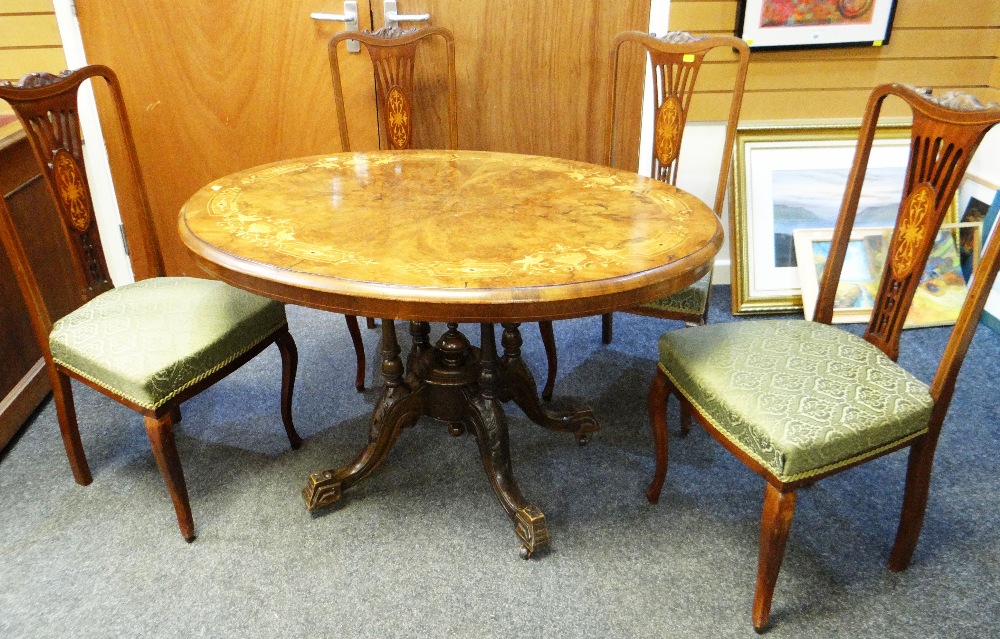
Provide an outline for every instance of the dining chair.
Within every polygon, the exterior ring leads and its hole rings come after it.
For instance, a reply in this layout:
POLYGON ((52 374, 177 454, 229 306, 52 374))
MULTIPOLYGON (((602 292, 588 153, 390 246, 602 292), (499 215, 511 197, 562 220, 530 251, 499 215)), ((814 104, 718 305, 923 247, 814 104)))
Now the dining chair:
POLYGON ((279 348, 282 360, 281 416, 292 449, 302 444, 293 426, 291 408, 298 352, 289 332, 283 305, 215 281, 185 277, 164 277, 162 257, 157 250, 151 213, 118 79, 109 67, 94 65, 56 75, 45 73, 29 74, 18 83, 0 82, 0 97, 10 103, 24 129, 60 219, 61 236, 45 238, 52 251, 67 251, 73 268, 70 280, 58 284, 78 291, 77 308, 57 318, 40 287, 38 271, 29 260, 22 241, 38 241, 21 236, 5 202, 0 207, 0 237, 28 307, 33 330, 42 352, 51 385, 62 438, 75 481, 84 486, 93 480, 82 445, 70 379, 77 380, 143 415, 152 452, 172 499, 181 533, 189 543, 196 535, 185 481, 173 434, 182 403, 234 371, 273 343, 279 348), (157 276, 116 288, 111 281, 86 176, 77 95, 82 83, 101 77, 107 86, 121 132, 130 179, 138 195, 138 222, 157 276))
MULTIPOLYGON (((367 52, 374 70, 380 149, 401 150, 413 148, 414 122, 414 102, 418 99, 415 72, 418 45, 430 44, 437 37, 445 43, 447 96, 447 148, 458 148, 457 101, 454 35, 445 27, 431 27, 404 29, 397 27, 386 27, 374 32, 338 32, 328 40, 328 51, 342 151, 352 151, 347 122, 347 111, 340 71, 341 55, 346 55, 346 47, 337 47, 340 43, 347 40, 358 41, 367 52)), ((363 391, 366 368, 364 349, 357 316, 345 315, 346 322, 356 354, 356 374, 355 385, 358 391, 363 391)), ((372 318, 367 318, 367 328, 375 328, 375 323, 372 318)))
MULTIPOLYGON (((660 337, 658 369, 647 399, 656 452, 656 471, 646 494, 652 504, 658 501, 667 468, 666 402, 672 394, 719 443, 766 480, 761 521, 758 569, 751 621, 759 632, 766 626, 796 502, 797 489, 895 451, 910 449, 902 511, 888 566, 891 571, 903 571, 911 561, 925 514, 933 457, 960 369, 1000 265, 1000 239, 993 237, 982 256, 931 384, 927 385, 896 364, 902 327, 944 218, 972 156, 986 132, 1000 120, 1000 104, 984 106, 968 94, 954 93, 934 97, 930 91, 897 84, 876 86, 867 105, 857 149, 823 275, 814 320, 788 319, 732 322, 669 332, 660 337), (871 318, 861 338, 831 325, 835 299, 883 102, 892 95, 903 100, 914 116, 910 152, 899 208, 871 318)), ((683 434, 691 425, 682 421, 683 434)))
MULTIPOLYGON (((718 98, 719 94, 728 95, 729 108, 713 207, 716 214, 721 218, 749 61, 749 49, 744 40, 730 36, 694 36, 687 32, 669 32, 660 37, 641 31, 627 31, 617 35, 611 46, 605 148, 605 164, 615 166, 615 133, 621 124, 616 106, 624 84, 619 82, 618 61, 622 46, 639 46, 646 52, 652 69, 654 118, 651 177, 676 186, 682 142, 697 80, 706 56, 715 51, 733 51, 736 57, 735 64, 725 66, 730 72, 722 79, 727 84, 710 87, 710 93, 699 100, 718 98)), ((711 269, 707 274, 686 288, 666 297, 628 309, 630 313, 683 321, 691 325, 704 325, 707 320, 712 273, 711 269)), ((602 340, 605 345, 611 343, 613 331, 613 313, 602 315, 602 340)), ((553 363, 557 361, 552 354, 543 398, 551 397, 556 374, 553 363)), ((555 352, 555 343, 550 330, 542 330, 546 348, 555 352)))

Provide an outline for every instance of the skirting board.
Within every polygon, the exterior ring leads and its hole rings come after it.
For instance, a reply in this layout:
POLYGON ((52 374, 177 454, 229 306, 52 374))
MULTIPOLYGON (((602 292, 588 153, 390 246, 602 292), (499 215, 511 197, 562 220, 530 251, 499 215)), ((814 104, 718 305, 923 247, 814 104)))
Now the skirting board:
POLYGON ((21 428, 30 415, 42 402, 50 391, 50 383, 45 371, 45 363, 42 357, 36 363, 0 402, 0 450, 2 450, 21 428))

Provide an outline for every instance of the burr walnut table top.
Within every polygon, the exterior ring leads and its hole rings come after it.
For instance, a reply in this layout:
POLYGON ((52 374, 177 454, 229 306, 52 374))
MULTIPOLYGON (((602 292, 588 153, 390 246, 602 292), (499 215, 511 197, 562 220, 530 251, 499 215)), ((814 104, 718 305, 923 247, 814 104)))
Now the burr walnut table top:
POLYGON ((278 299, 350 314, 399 319, 468 322, 531 321, 590 315, 622 309, 667 295, 697 280, 707 271, 724 238, 718 217, 696 197, 666 184, 630 173, 584 163, 541 157, 476 151, 406 151, 333 154, 283 161, 232 174, 201 188, 183 207, 178 224, 181 238, 206 270, 235 285, 278 299))

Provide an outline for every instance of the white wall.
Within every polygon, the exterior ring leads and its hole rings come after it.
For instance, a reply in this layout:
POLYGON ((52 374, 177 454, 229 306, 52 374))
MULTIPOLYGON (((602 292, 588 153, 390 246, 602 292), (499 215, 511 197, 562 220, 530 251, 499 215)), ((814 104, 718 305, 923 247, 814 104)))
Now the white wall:
MULTIPOLYGON (((1000 125, 989 132, 978 149, 971 162, 967 173, 975 176, 983 181, 1000 186, 1000 125)), ((1000 282, 994 285, 992 293, 986 304, 986 311, 995 317, 1000 319, 1000 282)))

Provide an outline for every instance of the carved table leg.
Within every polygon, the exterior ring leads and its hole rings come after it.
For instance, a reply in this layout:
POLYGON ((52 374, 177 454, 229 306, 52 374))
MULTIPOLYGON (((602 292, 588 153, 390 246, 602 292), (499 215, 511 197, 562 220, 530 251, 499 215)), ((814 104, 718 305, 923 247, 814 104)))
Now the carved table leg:
POLYGON ((576 435, 581 444, 585 444, 589 433, 599 430, 599 426, 591 409, 563 398, 556 399, 544 408, 539 399, 536 383, 530 371, 522 359, 520 349, 522 342, 518 323, 505 323, 502 339, 504 354, 498 365, 500 376, 499 399, 504 402, 513 400, 532 421, 539 425, 553 430, 568 431, 576 435))
POLYGON ((513 476, 509 448, 509 439, 506 419, 497 397, 499 382, 494 328, 493 324, 482 324, 481 367, 477 392, 468 386, 464 391, 466 402, 465 422, 475 434, 485 469, 498 499, 508 515, 515 522, 515 531, 522 543, 520 550, 521 558, 528 559, 535 552, 548 546, 548 534, 544 516, 539 508, 525 500, 513 476))
POLYGON ((401 429, 415 422, 423 412, 423 394, 420 388, 413 392, 403 379, 403 367, 393 319, 383 319, 382 324, 382 369, 385 385, 380 399, 372 417, 367 445, 352 462, 345 466, 311 474, 306 486, 302 492, 308 510, 312 511, 338 501, 343 490, 363 479, 376 469, 385 459, 396 440, 401 429))

